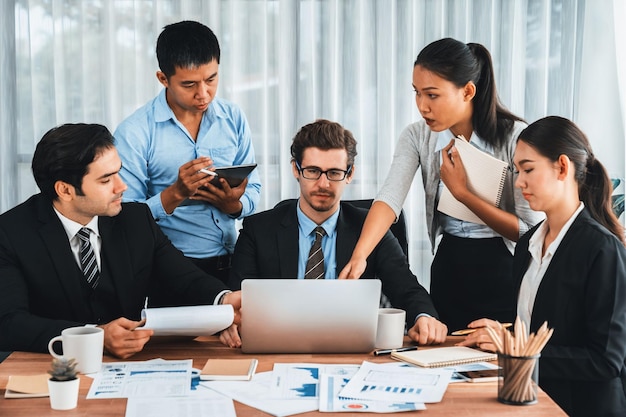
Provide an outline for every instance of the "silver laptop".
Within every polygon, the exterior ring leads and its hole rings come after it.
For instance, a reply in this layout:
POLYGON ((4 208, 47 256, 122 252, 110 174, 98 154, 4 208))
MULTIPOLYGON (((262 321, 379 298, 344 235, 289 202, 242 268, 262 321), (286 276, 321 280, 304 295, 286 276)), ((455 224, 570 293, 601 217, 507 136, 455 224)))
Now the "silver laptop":
POLYGON ((376 336, 378 311, 382 284, 376 279, 340 280, 264 279, 247 279, 242 281, 242 322, 240 332, 242 340, 242 351, 246 353, 355 353, 372 351, 376 336))

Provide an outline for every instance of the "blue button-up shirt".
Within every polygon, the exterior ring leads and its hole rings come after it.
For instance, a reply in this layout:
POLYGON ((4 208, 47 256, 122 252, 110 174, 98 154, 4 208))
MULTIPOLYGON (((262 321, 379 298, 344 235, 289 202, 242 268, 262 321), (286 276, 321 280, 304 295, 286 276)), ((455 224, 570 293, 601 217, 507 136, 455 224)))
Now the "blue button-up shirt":
MULTIPOLYGON (((306 216, 301 210, 298 200, 297 209, 297 215, 299 227, 299 247, 298 270, 298 278, 303 280, 309 253, 315 239, 315 235, 314 230, 318 225, 306 216)), ((336 239, 337 235, 336 230, 337 222, 340 210, 338 209, 335 213, 320 225, 326 231, 326 235, 322 240, 322 250, 324 254, 325 279, 336 279, 336 239)))
MULTIPOLYGON (((249 127, 244 114, 238 107, 222 99, 215 98, 203 115, 196 141, 191 137, 186 129, 176 118, 166 101, 165 88, 159 95, 136 111, 119 125, 114 134, 118 151, 122 161, 121 175, 129 189, 123 194, 124 201, 137 201, 147 203, 156 221, 175 246, 187 256, 197 258, 206 258, 233 252, 236 240, 235 219, 207 203, 188 200, 175 209, 171 215, 166 214, 161 201, 161 192, 176 181, 180 166, 201 156, 211 157, 216 167, 255 163, 254 151, 249 127)), ((258 203, 261 185, 258 173, 255 169, 251 174, 245 193, 241 198, 242 208, 241 217, 252 214, 258 203)))

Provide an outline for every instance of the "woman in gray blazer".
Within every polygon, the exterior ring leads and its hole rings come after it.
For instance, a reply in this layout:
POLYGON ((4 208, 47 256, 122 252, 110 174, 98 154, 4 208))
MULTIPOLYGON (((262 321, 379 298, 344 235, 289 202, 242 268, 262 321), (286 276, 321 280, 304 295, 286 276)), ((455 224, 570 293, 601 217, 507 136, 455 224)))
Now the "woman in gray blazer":
POLYGON ((366 268, 366 259, 398 216, 419 167, 425 194, 426 221, 432 247, 436 252, 431 268, 430 294, 441 319, 452 331, 465 327, 470 322, 482 317, 491 317, 503 321, 511 321, 514 317, 515 294, 510 275, 514 244, 522 235, 543 218, 541 214, 531 210, 519 191, 515 190, 512 169, 506 173, 499 206, 494 206, 469 189, 461 159, 450 141, 460 134, 474 147, 506 163, 511 167, 516 140, 525 123, 502 105, 498 98, 491 56, 483 45, 446 38, 431 43, 421 50, 414 64, 412 81, 416 105, 423 119, 406 127, 399 138, 389 173, 370 210, 350 261, 340 274, 339 278, 358 278, 366 268), (439 212, 437 206, 444 184, 453 195, 479 218, 480 222, 465 220, 439 212))

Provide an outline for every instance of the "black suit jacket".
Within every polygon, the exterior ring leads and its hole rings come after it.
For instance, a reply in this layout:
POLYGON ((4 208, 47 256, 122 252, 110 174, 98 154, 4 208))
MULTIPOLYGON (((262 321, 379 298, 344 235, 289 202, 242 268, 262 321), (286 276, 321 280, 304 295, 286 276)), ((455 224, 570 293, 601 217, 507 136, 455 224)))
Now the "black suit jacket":
MULTIPOLYGON (((49 200, 39 193, 0 216, 0 350, 47 351, 47 342, 67 327, 85 325, 91 317, 89 301, 84 296, 84 278, 71 250, 67 235, 49 200)), ((101 238, 101 280, 106 279, 113 288, 115 300, 107 313, 114 318, 123 317, 138 320, 146 298, 154 285, 158 283, 186 300, 187 304, 212 304, 218 293, 226 287, 218 280, 205 274, 189 261, 174 247, 156 224, 147 206, 141 203, 124 203, 122 211, 116 217, 99 217, 99 230, 101 238)))
MULTIPOLYGON (((241 281, 246 278, 296 278, 298 271, 298 245, 299 233, 296 206, 298 200, 290 200, 270 210, 244 218, 243 226, 235 248, 231 273, 231 287, 240 289, 241 281)), ((361 278, 381 278, 383 293, 387 296, 394 307, 404 309, 407 313, 407 325, 412 328, 416 316, 421 313, 427 313, 434 317, 438 316, 428 293, 418 282, 416 276, 411 273, 405 256, 396 238, 388 231, 367 260, 367 267, 361 278)), ((337 271, 341 271, 350 259, 368 211, 342 202, 337 224, 336 261, 337 271)))
MULTIPOLYGON (((539 370, 540 385, 568 414, 576 416, 626 416, 626 249, 612 234, 590 217, 588 210, 584 209, 575 220, 561 242, 539 286, 531 319, 531 331, 535 332, 545 320, 555 332, 541 354, 539 370)), ((514 277, 517 281, 518 288, 530 262, 528 248, 529 238, 537 230, 537 225, 519 240, 514 259, 514 277)))

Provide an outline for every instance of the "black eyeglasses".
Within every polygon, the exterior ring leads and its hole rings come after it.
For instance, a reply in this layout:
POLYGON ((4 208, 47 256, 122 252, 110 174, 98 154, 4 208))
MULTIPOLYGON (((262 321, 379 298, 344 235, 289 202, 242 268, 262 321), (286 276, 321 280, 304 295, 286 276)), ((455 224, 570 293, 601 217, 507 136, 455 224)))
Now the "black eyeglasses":
POLYGON ((316 167, 301 167, 298 161, 295 161, 298 170, 303 178, 310 180, 318 180, 324 173, 329 181, 343 181, 350 172, 351 172, 352 166, 348 166, 348 170, 331 169, 324 171, 316 167))

